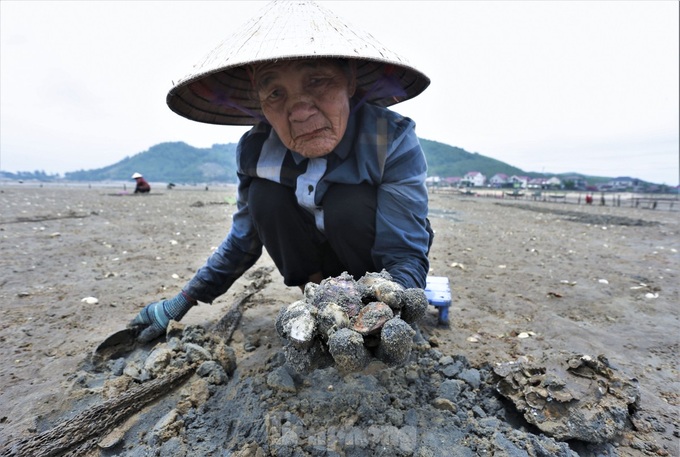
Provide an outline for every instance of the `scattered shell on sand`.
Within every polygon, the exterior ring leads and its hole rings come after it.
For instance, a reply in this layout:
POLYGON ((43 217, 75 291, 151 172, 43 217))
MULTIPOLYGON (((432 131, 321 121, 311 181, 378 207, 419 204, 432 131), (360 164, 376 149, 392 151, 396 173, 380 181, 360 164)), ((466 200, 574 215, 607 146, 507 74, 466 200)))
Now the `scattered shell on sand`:
POLYGON ((637 408, 640 396, 638 380, 624 376, 611 366, 603 355, 595 357, 589 355, 564 352, 557 357, 553 354, 546 354, 536 361, 526 359, 497 364, 493 369, 496 377, 496 390, 514 404, 528 422, 536 426, 543 432, 560 440, 579 440, 591 443, 603 443, 613 439, 627 428, 629 412, 637 408))

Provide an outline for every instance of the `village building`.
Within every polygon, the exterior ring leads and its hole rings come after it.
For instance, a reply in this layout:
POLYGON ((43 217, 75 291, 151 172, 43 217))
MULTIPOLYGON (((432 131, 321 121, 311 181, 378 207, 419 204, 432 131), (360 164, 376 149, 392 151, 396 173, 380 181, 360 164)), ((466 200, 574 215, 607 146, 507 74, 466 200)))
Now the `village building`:
POLYGON ((527 188, 528 186, 529 178, 525 176, 520 176, 514 175, 510 177, 509 181, 512 185, 512 187, 521 188, 527 188))
POLYGON ((506 186, 508 182, 508 177, 506 174, 502 173, 498 173, 496 174, 490 178, 489 183, 490 187, 494 187, 498 188, 506 186))
POLYGON ((486 177, 481 173, 477 171, 473 171, 466 173, 463 177, 461 181, 461 186, 474 187, 483 187, 486 181, 486 177))

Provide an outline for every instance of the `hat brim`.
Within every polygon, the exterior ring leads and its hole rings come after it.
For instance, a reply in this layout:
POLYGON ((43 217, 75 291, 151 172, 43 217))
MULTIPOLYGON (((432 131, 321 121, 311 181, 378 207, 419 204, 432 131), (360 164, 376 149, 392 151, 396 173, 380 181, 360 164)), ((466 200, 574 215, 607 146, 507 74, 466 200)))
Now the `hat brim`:
POLYGON ((206 57, 193 73, 182 79, 169 91, 166 101, 172 111, 189 119, 205 123, 227 125, 252 125, 258 122, 262 117, 259 103, 253 95, 252 84, 246 69, 249 65, 271 61, 317 58, 349 59, 356 62, 357 73, 357 90, 367 94, 366 101, 382 106, 390 106, 418 95, 430 85, 430 79, 401 57, 385 48, 370 35, 350 26, 326 9, 310 2, 275 2, 269 4, 263 12, 226 40, 206 57), (383 77, 388 77, 399 85, 401 90, 397 94, 380 91, 372 92, 371 87, 383 77))

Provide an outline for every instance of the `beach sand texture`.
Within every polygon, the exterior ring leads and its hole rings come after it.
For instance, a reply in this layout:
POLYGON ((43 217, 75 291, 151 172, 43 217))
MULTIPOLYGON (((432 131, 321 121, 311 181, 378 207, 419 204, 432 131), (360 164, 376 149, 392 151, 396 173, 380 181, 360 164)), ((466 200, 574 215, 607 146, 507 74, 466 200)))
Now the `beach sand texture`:
MULTIPOLYGON (((266 285, 250 298, 227 351, 236 363, 236 371, 216 369, 215 376, 196 373, 154 402, 140 407, 124 424, 89 439, 75 455, 421 455, 621 455, 680 455, 678 350, 680 339, 680 211, 675 210, 592 205, 464 195, 432 192, 430 219, 436 235, 430 256, 432 276, 447 276, 451 283, 450 329, 437 326, 437 310, 431 306, 419 326, 425 341, 414 347, 410 362, 399 368, 372 364, 360 373, 341 374, 331 367, 304 376, 288 372, 282 361, 282 342, 273 325, 281 308, 302 298, 299 288, 286 288, 266 252, 252 270, 267 277, 266 285), (514 399, 498 394, 499 374, 493 369, 511 362, 557 364, 571 354, 605 359, 615 378, 638 385, 639 398, 619 420, 623 428, 597 442, 565 439, 565 433, 526 422, 514 399)), ((120 329, 147 303, 174 296, 228 233, 234 206, 235 187, 179 187, 137 196, 104 186, 78 187, 16 184, 0 186, 0 323, 0 449, 3 455, 19 455, 18 439, 30 440, 93 406, 122 394, 137 382, 121 383, 121 365, 96 371, 87 363, 94 348, 108 335, 120 329)), ((201 304, 184 318, 181 324, 208 328, 222 318, 255 277, 247 274, 212 305, 201 304)), ((593 435, 605 432, 606 424, 593 424, 593 435)), ((55 445, 41 455, 63 455, 55 445)), ((580 424, 587 429, 588 421, 579 415, 580 424)))

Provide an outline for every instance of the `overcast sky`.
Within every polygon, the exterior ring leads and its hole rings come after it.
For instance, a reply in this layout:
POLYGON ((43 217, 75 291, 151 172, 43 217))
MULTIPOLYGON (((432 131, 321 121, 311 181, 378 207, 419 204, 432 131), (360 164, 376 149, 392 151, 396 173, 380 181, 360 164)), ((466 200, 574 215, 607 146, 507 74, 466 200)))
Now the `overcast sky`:
MULTIPOLYGON (((324 5, 348 22, 366 30, 387 47, 404 56, 433 81, 421 96, 392 108, 416 121, 418 136, 483 154, 529 171, 549 173, 575 172, 601 176, 629 176, 677 186, 679 179, 679 2, 673 1, 407 1, 323 1, 324 5)), ((54 174, 106 166, 166 141, 182 141, 197 147, 237 142, 246 128, 201 124, 176 115, 165 105, 166 92, 225 37, 267 4, 259 1, 32 1, 0 0, 0 170, 13 172, 41 170, 54 174)), ((144 172, 153 180, 151 169, 144 172)))

